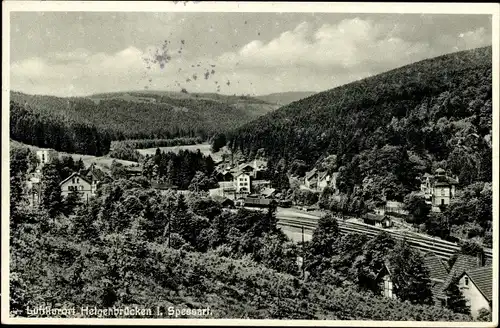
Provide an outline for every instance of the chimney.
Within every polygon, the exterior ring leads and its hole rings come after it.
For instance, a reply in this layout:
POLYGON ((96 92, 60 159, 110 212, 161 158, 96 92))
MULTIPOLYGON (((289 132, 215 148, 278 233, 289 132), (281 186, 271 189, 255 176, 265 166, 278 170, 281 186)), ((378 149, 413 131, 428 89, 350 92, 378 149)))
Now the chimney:
POLYGON ((476 257, 477 261, 477 266, 479 267, 483 266, 483 253, 482 251, 478 253, 476 257))

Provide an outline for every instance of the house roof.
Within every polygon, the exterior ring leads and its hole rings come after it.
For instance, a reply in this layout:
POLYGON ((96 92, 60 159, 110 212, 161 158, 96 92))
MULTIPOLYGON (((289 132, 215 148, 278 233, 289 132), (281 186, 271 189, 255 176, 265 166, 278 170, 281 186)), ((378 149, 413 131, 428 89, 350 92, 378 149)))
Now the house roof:
POLYGON ((368 213, 364 215, 364 218, 371 221, 375 221, 379 222, 383 221, 386 217, 386 216, 379 215, 372 213, 368 213))
POLYGON ((252 164, 248 163, 243 163, 238 166, 239 171, 240 170, 249 169, 254 170, 254 168, 252 164))
POLYGON ((440 258, 433 252, 430 252, 424 255, 424 264, 429 270, 430 279, 434 281, 443 283, 446 279, 448 275, 448 272, 444 264, 440 258))
POLYGON ((479 267, 477 259, 475 256, 466 255, 464 254, 459 254, 456 260, 446 278, 443 284, 443 290, 447 289, 454 277, 460 276, 465 271, 479 267))
POLYGON ((264 188, 261 192, 262 195, 270 197, 268 196, 270 196, 277 190, 273 188, 264 188))
POLYGON ((125 170, 129 172, 142 172, 142 168, 138 166, 128 166, 124 168, 126 169, 125 170))
POLYGON ((221 204, 229 202, 231 203, 235 203, 233 201, 226 197, 217 195, 213 195, 215 196, 212 196, 212 199, 217 202, 221 204))
POLYGON ((244 174, 247 175, 248 175, 248 173, 239 171, 238 171, 236 172, 235 172, 233 177, 236 178, 244 174))
POLYGON ((381 275, 385 272, 386 272, 390 275, 392 275, 392 271, 393 271, 390 261, 387 259, 384 260, 384 265, 380 271, 377 274, 376 280, 377 280, 384 275, 381 275))
POLYGON ((436 281, 432 281, 431 279, 431 290, 432 294, 435 299, 441 299, 446 298, 446 295, 443 289, 443 282, 436 281))
POLYGON ((91 184, 91 182, 86 178, 79 174, 80 173, 74 172, 68 177, 62 181, 60 182, 59 186, 63 185, 65 183, 74 177, 78 177, 89 184, 91 184))
POLYGON ((461 275, 465 274, 469 277, 476 286, 487 300, 490 301, 492 300, 492 282, 493 278, 492 273, 492 266, 481 267, 467 270, 461 275))
POLYGON ((315 168, 311 170, 312 171, 307 172, 305 177, 309 180, 310 179, 317 173, 317 169, 315 168))
POLYGON ((84 171, 86 177, 91 179, 92 180, 102 181, 105 177, 105 173, 101 170, 98 167, 97 169, 93 163, 88 170, 84 171))
POLYGON ((253 163, 256 169, 260 167, 266 167, 267 165, 267 161, 256 159, 253 163))
POLYGON ((319 173, 319 180, 322 180, 328 177, 329 175, 327 171, 319 173))

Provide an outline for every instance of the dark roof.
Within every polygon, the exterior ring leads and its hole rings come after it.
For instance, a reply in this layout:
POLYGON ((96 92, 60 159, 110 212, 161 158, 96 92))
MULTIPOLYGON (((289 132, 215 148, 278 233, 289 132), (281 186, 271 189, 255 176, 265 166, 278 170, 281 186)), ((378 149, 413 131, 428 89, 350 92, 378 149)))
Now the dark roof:
POLYGON ((309 179, 311 178, 317 173, 317 169, 313 168, 315 169, 310 170, 312 171, 307 172, 305 177, 307 178, 305 179, 309 179))
POLYGON ((320 173, 319 174, 319 180, 323 180, 324 179, 329 175, 327 171, 325 171, 320 173))
POLYGON ((379 215, 372 213, 366 213, 363 218, 367 220, 380 222, 387 218, 388 219, 390 219, 385 216, 379 215))
POLYGON ((125 170, 129 172, 142 172, 142 168, 137 166, 128 166, 124 168, 126 169, 125 170))
POLYGON ((479 267, 477 258, 474 256, 459 254, 445 281, 443 285, 443 290, 448 288, 454 277, 461 276, 465 271, 479 267))
POLYGON ((68 177, 62 181, 60 182, 59 186, 60 186, 71 179, 72 178, 76 176, 78 177, 89 184, 91 184, 91 183, 88 179, 76 172, 75 172, 68 177))
POLYGON ((430 278, 431 280, 443 283, 446 279, 448 275, 448 272, 444 264, 440 258, 433 252, 428 252, 424 257, 424 264, 429 271, 430 278))
POLYGON ((443 282, 436 281, 432 281, 431 279, 431 289, 432 295, 434 299, 442 299, 446 298, 446 295, 443 289, 443 282))
POLYGON ((168 189, 176 189, 177 187, 167 183, 162 183, 154 182, 155 181, 151 182, 151 187, 155 189, 167 190, 168 189))
POLYGON ((217 202, 221 204, 228 203, 234 204, 234 201, 226 197, 215 195, 211 197, 213 198, 212 199, 217 202))
POLYGON ((89 169, 85 171, 85 176, 93 181, 95 180, 98 181, 102 181, 104 180, 106 175, 105 174, 103 171, 98 168, 97 169, 93 163, 89 169))
POLYGON ((492 266, 484 266, 486 267, 481 267, 473 269, 468 270, 464 272, 470 279, 480 291, 483 295, 488 301, 492 301, 492 282, 493 278, 492 273, 492 266))
POLYGON ((382 274, 386 272, 390 277, 392 274, 393 269, 389 260, 387 259, 384 260, 384 265, 381 269, 377 274, 376 281, 385 275, 382 274))

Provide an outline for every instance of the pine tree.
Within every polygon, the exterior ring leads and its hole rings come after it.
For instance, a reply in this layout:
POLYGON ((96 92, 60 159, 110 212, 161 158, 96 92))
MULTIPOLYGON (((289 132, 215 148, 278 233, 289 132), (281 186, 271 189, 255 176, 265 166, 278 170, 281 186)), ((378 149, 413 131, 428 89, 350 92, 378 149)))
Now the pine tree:
POLYGON ((459 284, 459 277, 455 276, 446 290, 447 302, 446 307, 452 310, 453 312, 465 314, 470 314, 470 308, 471 307, 467 306, 466 300, 463 295, 458 286, 459 284))
POLYGON ((81 204, 81 197, 80 193, 76 190, 74 190, 68 194, 65 198, 63 202, 64 210, 65 215, 70 215, 74 213, 77 206, 81 204))
POLYGON ((52 163, 48 163, 43 167, 42 172, 42 189, 41 202, 43 207, 48 210, 50 216, 53 218, 62 211, 62 202, 61 189, 59 185, 60 181, 60 176, 58 170, 57 172, 56 164, 52 163))
POLYGON ((340 232, 336 218, 331 213, 320 218, 316 229, 313 234, 312 239, 309 245, 307 254, 304 260, 307 269, 313 277, 318 277, 326 270, 330 267, 330 259, 336 252, 338 244, 340 240, 340 232))
POLYGON ((395 248, 389 257, 389 260, 392 271, 391 278, 393 283, 395 295, 402 301, 409 301, 415 304, 432 304, 432 300, 431 283, 428 270, 425 266, 422 258, 419 253, 411 248, 405 239, 397 244, 395 248))

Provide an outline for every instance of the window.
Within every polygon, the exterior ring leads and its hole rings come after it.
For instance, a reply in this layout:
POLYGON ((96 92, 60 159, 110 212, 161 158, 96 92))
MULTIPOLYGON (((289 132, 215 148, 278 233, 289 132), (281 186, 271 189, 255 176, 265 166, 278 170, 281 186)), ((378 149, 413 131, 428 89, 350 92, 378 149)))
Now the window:
POLYGON ((467 286, 469 285, 469 279, 470 278, 466 277, 464 279, 464 285, 467 286))
POLYGON ((75 178, 72 178, 72 183, 75 183, 75 178))
POLYGON ((79 178, 76 178, 76 183, 79 183, 79 178))
POLYGON ((83 190, 84 189, 83 186, 80 186, 80 190, 83 190))
POLYGON ((441 205, 445 205, 445 203, 444 199, 441 199, 441 205))

